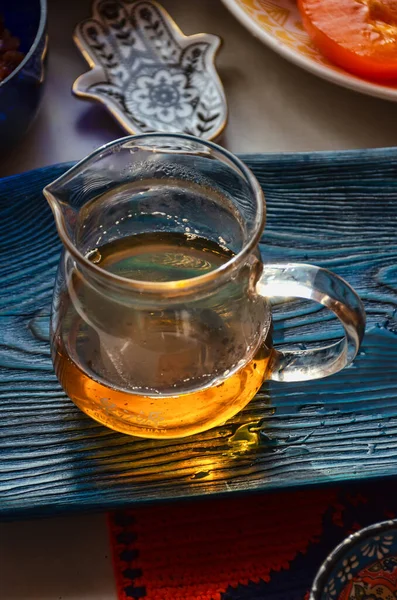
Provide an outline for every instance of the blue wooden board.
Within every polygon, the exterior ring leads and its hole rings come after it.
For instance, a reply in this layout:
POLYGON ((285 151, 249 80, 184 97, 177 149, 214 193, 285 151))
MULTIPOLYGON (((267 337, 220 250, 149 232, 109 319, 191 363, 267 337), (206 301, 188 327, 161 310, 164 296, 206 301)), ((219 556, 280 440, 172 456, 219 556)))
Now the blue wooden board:
MULTIPOLYGON (((176 441, 137 440, 110 431, 86 417, 65 397, 53 372, 48 341, 49 306, 60 248, 52 216, 40 190, 67 168, 64 164, 0 180, 0 517, 9 518, 66 511, 110 509, 148 501, 270 489, 392 475, 397 472, 397 149, 288 155, 251 155, 243 157, 258 177, 267 197, 268 221, 261 249, 265 261, 288 260, 309 262, 330 268, 347 279, 359 292, 366 304, 368 322, 364 345, 354 365, 329 379, 297 384, 265 384, 255 400, 230 423, 200 435, 176 441)), ((292 301, 274 311, 274 342, 310 344, 337 336, 337 326, 327 312, 308 302, 292 301)))

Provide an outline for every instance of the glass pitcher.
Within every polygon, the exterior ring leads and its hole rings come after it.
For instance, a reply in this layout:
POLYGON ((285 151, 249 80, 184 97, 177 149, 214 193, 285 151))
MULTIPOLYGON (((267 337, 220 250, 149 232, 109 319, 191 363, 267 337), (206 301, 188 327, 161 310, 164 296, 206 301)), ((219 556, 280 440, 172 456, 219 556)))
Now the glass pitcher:
POLYGON ((148 134, 120 139, 99 149, 44 189, 64 246, 53 296, 51 340, 54 369, 67 395, 88 415, 117 431, 148 438, 177 438, 200 432, 225 422, 245 406, 267 379, 290 382, 323 377, 339 371, 354 359, 364 332, 366 315, 359 297, 347 283, 327 270, 304 264, 263 264, 257 247, 266 221, 263 193, 254 175, 238 158, 214 144, 184 135, 148 134), (274 349, 268 339, 271 322, 270 296, 313 299, 334 311, 344 327, 344 338, 324 347, 283 353, 274 349))

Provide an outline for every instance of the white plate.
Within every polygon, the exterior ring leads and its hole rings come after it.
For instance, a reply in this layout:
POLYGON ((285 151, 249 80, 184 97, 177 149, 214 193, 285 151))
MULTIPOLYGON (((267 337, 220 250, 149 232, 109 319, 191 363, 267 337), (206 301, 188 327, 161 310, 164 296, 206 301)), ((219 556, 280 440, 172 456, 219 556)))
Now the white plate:
POLYGON ((337 84, 365 94, 397 102, 397 85, 383 85, 370 82, 350 74, 334 65, 321 55, 311 42, 303 27, 296 0, 222 0, 225 5, 246 28, 266 45, 288 60, 320 77, 337 84))

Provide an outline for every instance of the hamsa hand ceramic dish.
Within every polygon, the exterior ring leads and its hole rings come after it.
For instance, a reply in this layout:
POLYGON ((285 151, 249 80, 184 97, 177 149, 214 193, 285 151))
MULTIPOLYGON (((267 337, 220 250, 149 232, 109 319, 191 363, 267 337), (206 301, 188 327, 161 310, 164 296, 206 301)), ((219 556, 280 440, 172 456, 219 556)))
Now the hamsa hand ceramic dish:
POLYGON ((206 139, 216 138, 225 127, 227 118, 227 105, 223 88, 215 68, 214 60, 221 41, 217 36, 207 34, 185 36, 162 7, 154 1, 95 0, 93 6, 93 17, 78 24, 75 33, 75 42, 92 69, 77 79, 73 86, 73 92, 78 96, 97 100, 103 103, 128 133, 165 132, 182 132, 206 139))

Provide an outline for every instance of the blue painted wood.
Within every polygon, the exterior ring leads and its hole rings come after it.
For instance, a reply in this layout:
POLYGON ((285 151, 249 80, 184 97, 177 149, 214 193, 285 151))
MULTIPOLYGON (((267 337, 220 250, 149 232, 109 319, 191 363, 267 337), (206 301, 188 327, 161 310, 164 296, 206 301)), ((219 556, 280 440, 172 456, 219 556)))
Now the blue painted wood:
MULTIPOLYGON (((265 384, 255 400, 229 424, 189 439, 172 441, 135 440, 103 428, 81 413, 64 395, 52 370, 48 341, 49 306, 60 248, 51 213, 41 193, 42 187, 66 170, 66 165, 50 167, 0 181, 0 513, 3 518, 77 510, 109 509, 148 501, 251 490, 259 490, 392 475, 397 472, 397 149, 293 155, 252 155, 244 157, 259 179, 267 197, 268 221, 261 247, 264 260, 306 261, 330 268, 349 280, 365 301, 369 321, 363 348, 355 363, 348 369, 325 380, 295 384, 265 384)), ((337 326, 326 312, 310 303, 294 301, 274 309, 274 341, 310 345, 337 335, 337 326)))

